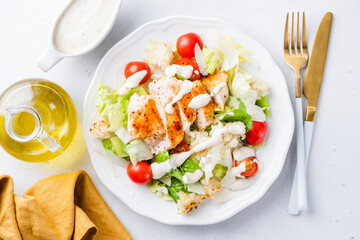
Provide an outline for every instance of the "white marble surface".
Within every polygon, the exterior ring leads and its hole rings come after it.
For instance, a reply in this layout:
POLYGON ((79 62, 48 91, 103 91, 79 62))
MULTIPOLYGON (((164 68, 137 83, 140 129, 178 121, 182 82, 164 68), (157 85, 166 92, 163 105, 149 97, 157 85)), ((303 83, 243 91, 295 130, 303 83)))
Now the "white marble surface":
POLYGON ((16 194, 21 195, 31 185, 38 180, 51 175, 85 169, 90 175, 104 198, 135 239, 288 239, 360 239, 360 193, 359 189, 360 175, 360 149, 357 138, 360 131, 356 121, 360 118, 360 111, 357 104, 360 96, 360 49, 359 44, 360 30, 360 1, 316 1, 312 0, 292 1, 275 1, 199 0, 195 1, 187 0, 178 1, 160 0, 155 1, 135 0, 123 0, 118 20, 110 34, 102 44, 94 51, 81 57, 63 60, 48 73, 42 72, 36 65, 36 60, 47 44, 49 31, 56 16, 67 1, 45 0, 30 1, 13 0, 0 2, 0 92, 13 83, 24 78, 41 77, 54 81, 64 88, 73 99, 81 118, 85 93, 97 65, 102 57, 114 44, 143 23, 169 15, 180 14, 214 17, 228 21, 237 26, 266 47, 282 70, 287 79, 290 95, 294 95, 294 80, 293 73, 283 60, 282 43, 285 15, 287 11, 306 10, 307 19, 309 46, 312 46, 316 31, 322 17, 327 11, 332 11, 334 16, 327 62, 319 104, 308 171, 309 211, 297 216, 290 216, 286 211, 290 192, 296 151, 293 140, 282 173, 262 199, 225 222, 208 226, 167 226, 138 215, 126 206, 104 187, 95 174, 84 145, 84 140, 80 137, 79 144, 70 161, 35 164, 15 160, 0 148, 0 174, 9 174, 14 178, 16 194))

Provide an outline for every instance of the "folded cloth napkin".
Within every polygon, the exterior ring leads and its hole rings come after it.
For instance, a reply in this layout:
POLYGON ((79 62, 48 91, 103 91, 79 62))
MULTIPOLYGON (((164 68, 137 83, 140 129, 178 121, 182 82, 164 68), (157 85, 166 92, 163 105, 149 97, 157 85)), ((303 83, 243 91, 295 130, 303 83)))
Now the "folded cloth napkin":
POLYGON ((57 175, 43 179, 36 183, 26 191, 23 197, 14 195, 14 187, 13 180, 8 175, 0 175, 0 240, 16 240, 20 239, 27 240, 86 240, 91 239, 108 240, 123 239, 130 240, 131 238, 129 234, 102 198, 88 175, 85 171, 80 170, 73 173, 57 175))

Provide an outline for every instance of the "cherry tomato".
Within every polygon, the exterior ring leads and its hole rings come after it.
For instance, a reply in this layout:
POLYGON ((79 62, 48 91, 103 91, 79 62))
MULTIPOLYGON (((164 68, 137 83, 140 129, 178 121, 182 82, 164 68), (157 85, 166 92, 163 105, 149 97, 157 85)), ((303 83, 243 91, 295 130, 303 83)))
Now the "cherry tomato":
POLYGON ((190 151, 190 147, 189 144, 187 144, 183 139, 173 150, 172 148, 171 154, 176 153, 186 152, 190 151))
POLYGON ((141 161, 134 164, 130 163, 127 168, 127 173, 130 179, 134 182, 138 184, 147 184, 152 178, 152 171, 151 167, 149 163, 145 161, 141 161))
POLYGON ((147 81, 150 77, 151 72, 150 68, 147 63, 141 62, 136 62, 132 61, 134 62, 129 62, 126 66, 124 72, 126 78, 127 78, 139 71, 146 70, 147 72, 147 73, 142 80, 141 79, 140 85, 146 83, 147 81))
POLYGON ((246 142, 251 145, 258 145, 264 140, 267 130, 267 126, 266 122, 261 122, 253 121, 252 126, 246 135, 246 142))
POLYGON ((196 43, 198 43, 200 48, 202 49, 203 48, 203 44, 201 39, 197 34, 193 33, 188 33, 183 35, 178 38, 176 44, 177 52, 178 52, 180 56, 184 57, 191 58, 195 56, 194 51, 196 43))
POLYGON ((240 174, 243 176, 248 177, 253 175, 257 172, 258 166, 258 164, 252 160, 256 159, 254 158, 256 157, 249 157, 239 161, 235 161, 235 167, 236 167, 242 163, 244 162, 246 165, 246 170, 240 174))
POLYGON ((190 58, 180 58, 176 60, 175 60, 173 64, 178 65, 185 66, 189 65, 193 67, 193 72, 191 78, 190 76, 190 80, 195 81, 200 79, 200 72, 198 64, 192 59, 190 58))

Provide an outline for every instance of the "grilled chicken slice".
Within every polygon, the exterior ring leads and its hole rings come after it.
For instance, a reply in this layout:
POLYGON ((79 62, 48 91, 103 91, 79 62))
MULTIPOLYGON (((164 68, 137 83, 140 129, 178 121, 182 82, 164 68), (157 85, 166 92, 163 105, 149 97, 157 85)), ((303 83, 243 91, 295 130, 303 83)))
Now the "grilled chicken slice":
MULTIPOLYGON (((177 79, 172 77, 167 77, 157 80, 155 80, 149 84, 150 94, 154 95, 165 96, 171 97, 172 100, 179 92, 183 83, 183 81, 177 79)), ((184 95, 182 99, 176 103, 179 108, 182 124, 184 131, 190 128, 190 127, 194 122, 196 118, 196 111, 193 109, 188 107, 188 105, 192 99, 192 93, 187 93, 189 94, 184 95)))
POLYGON ((208 93, 212 96, 217 108, 224 110, 225 106, 225 104, 229 96, 229 90, 227 85, 228 79, 228 77, 225 71, 221 71, 214 74, 209 75, 201 79, 201 82, 205 87, 208 93))
POLYGON ((177 145, 183 140, 184 136, 184 131, 182 125, 181 118, 178 105, 173 105, 174 110, 173 114, 167 114, 165 110, 166 105, 170 102, 172 98, 165 96, 153 96, 155 100, 158 111, 163 122, 165 126, 165 130, 166 134, 163 140, 156 145, 155 148, 156 153, 158 153, 173 148, 177 145))
POLYGON ((147 95, 139 96, 135 94, 130 98, 130 102, 128 108, 128 129, 130 136, 134 139, 142 139, 149 144, 154 146, 160 142, 164 137, 166 133, 164 125, 157 109, 156 103, 152 95, 147 95))
MULTIPOLYGON (((196 110, 196 118, 195 123, 198 128, 202 131, 206 129, 212 122, 214 118, 214 110, 215 106, 212 100, 207 104, 207 105, 203 107, 196 110)), ((194 81, 193 83, 194 85, 192 91, 191 90, 192 97, 195 97, 201 94, 207 94, 207 92, 205 88, 201 82, 199 81, 194 81)))

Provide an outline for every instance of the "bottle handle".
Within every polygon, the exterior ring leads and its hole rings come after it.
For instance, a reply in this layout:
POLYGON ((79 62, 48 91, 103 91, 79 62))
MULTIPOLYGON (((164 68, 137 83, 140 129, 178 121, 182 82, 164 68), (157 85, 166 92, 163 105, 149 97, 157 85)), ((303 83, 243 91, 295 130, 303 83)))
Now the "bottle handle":
POLYGON ((55 50, 53 46, 50 45, 47 49, 40 57, 38 60, 37 64, 39 68, 46 72, 48 71, 60 61, 63 59, 63 56, 55 50))
POLYGON ((41 116, 37 110, 32 107, 28 106, 18 106, 16 107, 8 107, 5 111, 5 119, 4 124, 5 132, 14 140, 20 142, 28 142, 34 140, 41 142, 47 149, 53 153, 61 152, 63 149, 58 140, 51 137, 43 130, 43 124, 41 116), (14 129, 13 123, 13 119, 15 115, 22 112, 26 112, 30 114, 34 117, 35 121, 35 129, 31 134, 27 135, 21 135, 17 133, 14 129))

